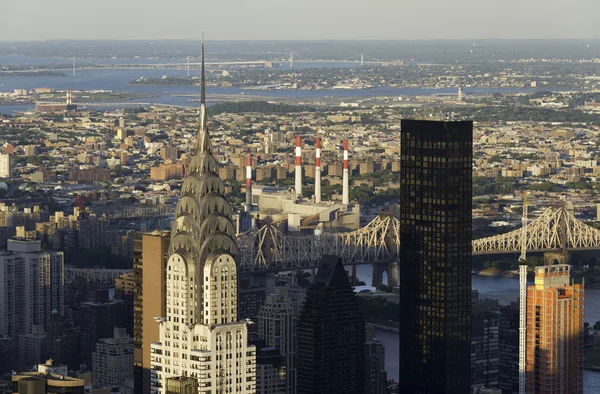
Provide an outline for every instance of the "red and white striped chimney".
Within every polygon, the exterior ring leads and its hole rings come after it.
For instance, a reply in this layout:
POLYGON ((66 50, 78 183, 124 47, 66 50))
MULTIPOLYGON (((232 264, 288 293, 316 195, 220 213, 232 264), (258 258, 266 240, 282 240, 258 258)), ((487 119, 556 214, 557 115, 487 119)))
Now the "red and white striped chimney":
POLYGON ((316 138, 316 156, 315 179, 315 202, 320 204, 321 200, 321 138, 316 138))
POLYGON ((246 200, 245 211, 251 211, 252 205, 252 164, 251 155, 249 152, 246 156, 246 200))
POLYGON ((296 140, 296 146, 295 153, 296 151, 295 166, 295 189, 297 196, 302 196, 302 166, 301 143, 301 137, 297 135, 296 140))
POLYGON ((71 90, 67 90, 66 93, 66 103, 67 105, 71 105, 72 103, 72 94, 71 90))
POLYGON ((349 177, 348 154, 348 140, 346 139, 344 140, 343 165, 343 187, 342 204, 349 204, 349 177))

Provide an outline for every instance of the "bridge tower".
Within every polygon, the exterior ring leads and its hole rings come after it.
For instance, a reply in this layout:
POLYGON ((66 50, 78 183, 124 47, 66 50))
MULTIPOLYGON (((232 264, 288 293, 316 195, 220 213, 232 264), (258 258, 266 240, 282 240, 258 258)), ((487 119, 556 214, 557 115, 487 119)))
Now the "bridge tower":
POLYGON ((398 262, 394 261, 387 263, 373 263, 372 266, 373 267, 372 274, 372 286, 377 287, 384 284, 390 288, 398 285, 398 262), (387 283, 383 283, 383 275, 385 272, 387 275, 387 283))
POLYGON ((76 75, 75 64, 75 57, 73 57, 72 66, 72 75, 74 76, 76 75))
POLYGON ((543 258, 545 266, 551 265, 564 264, 570 264, 570 257, 568 251, 564 250, 559 252, 544 252, 543 258))
POLYGON ((293 63, 294 61, 293 52, 290 52, 289 62, 290 66, 290 69, 293 69, 293 63))
POLYGON ((360 65, 363 66, 364 66, 364 55, 361 51, 360 58, 360 65))

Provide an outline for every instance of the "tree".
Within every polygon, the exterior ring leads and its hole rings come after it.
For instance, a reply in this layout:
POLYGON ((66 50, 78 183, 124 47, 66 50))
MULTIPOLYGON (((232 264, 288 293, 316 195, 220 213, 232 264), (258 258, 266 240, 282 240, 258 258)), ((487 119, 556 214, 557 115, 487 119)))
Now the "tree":
POLYGON ((377 291, 384 292, 388 292, 389 290, 388 286, 384 284, 382 284, 377 287, 377 291))

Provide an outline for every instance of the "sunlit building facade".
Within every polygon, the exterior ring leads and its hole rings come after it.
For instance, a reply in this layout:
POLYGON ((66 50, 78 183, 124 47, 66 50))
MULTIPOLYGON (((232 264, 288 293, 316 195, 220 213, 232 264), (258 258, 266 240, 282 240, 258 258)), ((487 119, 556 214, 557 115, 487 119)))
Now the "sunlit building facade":
POLYGON ((536 267, 534 285, 527 287, 527 375, 526 394, 583 394, 583 350, 584 316, 584 283, 574 283, 570 276, 570 264, 553 265, 536 267))

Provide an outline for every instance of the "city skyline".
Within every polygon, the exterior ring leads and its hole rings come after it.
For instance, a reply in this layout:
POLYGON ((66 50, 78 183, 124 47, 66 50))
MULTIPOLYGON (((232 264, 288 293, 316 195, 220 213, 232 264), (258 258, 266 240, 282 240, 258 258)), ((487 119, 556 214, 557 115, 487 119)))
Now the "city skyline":
POLYGON ((59 4, 36 1, 25 3, 9 0, 2 5, 6 11, 0 18, 0 37, 4 40, 40 40, 73 38, 84 39, 186 39, 199 38, 200 30, 210 31, 213 39, 231 40, 241 37, 254 40, 265 39, 374 39, 405 39, 552 38, 600 38, 600 30, 593 19, 600 7, 591 0, 553 1, 552 7, 542 0, 524 2, 510 0, 495 4, 481 2, 474 0, 458 0, 451 2, 440 0, 398 2, 379 0, 370 2, 331 0, 325 3, 312 0, 303 3, 266 0, 256 3, 237 2, 233 9, 231 4, 212 3, 206 4, 186 0, 164 3, 156 0, 119 2, 115 0, 82 4, 73 0, 60 0, 59 4), (222 16, 218 18, 207 18, 199 27, 197 18, 204 13, 222 16), (28 29, 19 28, 22 20, 28 20, 28 29), (37 12, 31 13, 32 5, 37 12))

